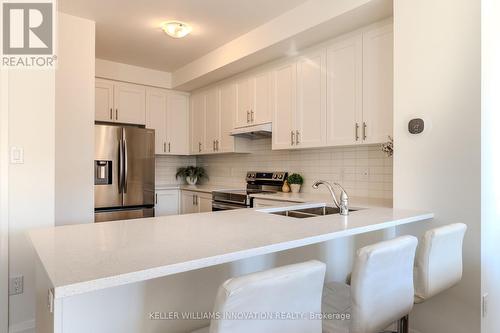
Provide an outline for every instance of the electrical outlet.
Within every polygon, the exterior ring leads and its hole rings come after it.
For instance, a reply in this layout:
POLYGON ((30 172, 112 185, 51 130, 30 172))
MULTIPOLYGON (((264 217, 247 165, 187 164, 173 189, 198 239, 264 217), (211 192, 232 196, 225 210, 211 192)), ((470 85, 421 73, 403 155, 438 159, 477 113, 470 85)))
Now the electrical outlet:
POLYGON ((16 295, 21 294, 23 293, 24 285, 24 280, 23 276, 14 276, 16 277, 11 277, 9 283, 9 295, 16 295))

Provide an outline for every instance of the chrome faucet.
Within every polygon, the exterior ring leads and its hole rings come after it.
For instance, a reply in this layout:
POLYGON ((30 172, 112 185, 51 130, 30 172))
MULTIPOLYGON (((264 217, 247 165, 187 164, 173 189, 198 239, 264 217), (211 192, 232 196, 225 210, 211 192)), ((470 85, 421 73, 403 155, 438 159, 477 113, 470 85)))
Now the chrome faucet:
POLYGON ((319 185, 323 185, 327 187, 331 195, 335 205, 339 208, 340 214, 345 216, 349 215, 348 195, 344 189, 340 184, 336 183, 333 184, 341 189, 340 202, 337 200, 333 187, 330 183, 326 181, 319 180, 314 183, 312 187, 315 189, 318 189, 319 185))

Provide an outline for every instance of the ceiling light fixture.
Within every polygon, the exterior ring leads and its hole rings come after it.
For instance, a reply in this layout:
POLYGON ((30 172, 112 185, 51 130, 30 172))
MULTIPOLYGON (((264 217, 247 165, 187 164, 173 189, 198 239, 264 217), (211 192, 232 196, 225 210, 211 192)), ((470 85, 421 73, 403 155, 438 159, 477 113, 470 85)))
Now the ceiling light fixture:
POLYGON ((190 26, 185 23, 176 21, 166 21, 168 22, 163 22, 160 27, 165 33, 174 38, 182 38, 189 34, 192 30, 190 26))

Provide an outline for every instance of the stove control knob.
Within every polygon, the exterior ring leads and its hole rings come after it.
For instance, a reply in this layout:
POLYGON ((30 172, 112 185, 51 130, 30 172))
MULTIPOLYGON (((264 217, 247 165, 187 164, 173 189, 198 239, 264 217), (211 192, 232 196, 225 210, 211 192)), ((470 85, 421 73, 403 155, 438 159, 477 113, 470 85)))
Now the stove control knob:
POLYGON ((283 174, 279 174, 278 177, 278 179, 281 179, 279 180, 283 179, 283 174))

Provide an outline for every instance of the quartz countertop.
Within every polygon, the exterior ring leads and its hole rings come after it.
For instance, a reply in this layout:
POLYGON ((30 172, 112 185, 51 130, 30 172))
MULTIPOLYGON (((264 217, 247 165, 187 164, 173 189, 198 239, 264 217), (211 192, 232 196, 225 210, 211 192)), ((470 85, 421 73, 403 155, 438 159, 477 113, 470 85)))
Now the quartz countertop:
MULTIPOLYGON (((291 193, 278 192, 274 193, 260 193, 252 194, 251 197, 258 199, 272 200, 277 201, 286 201, 294 203, 319 202, 325 202, 333 204, 333 203, 330 193, 323 193, 319 192, 315 193, 291 193)), ((374 208, 391 208, 393 203, 391 199, 366 198, 360 197, 349 197, 349 204, 351 207, 374 208)))
MULTIPOLYGON (((54 288, 55 298, 61 298, 116 286, 142 281, 261 255, 304 246, 333 239, 430 219, 434 215, 428 212, 385 208, 365 209, 353 212, 348 216, 332 215, 301 219, 271 214, 269 212, 283 208, 245 209, 173 216, 169 216, 91 224, 71 225, 30 230, 29 234, 36 252, 54 288)), ((301 204, 294 209, 312 207, 318 204, 301 204)))

